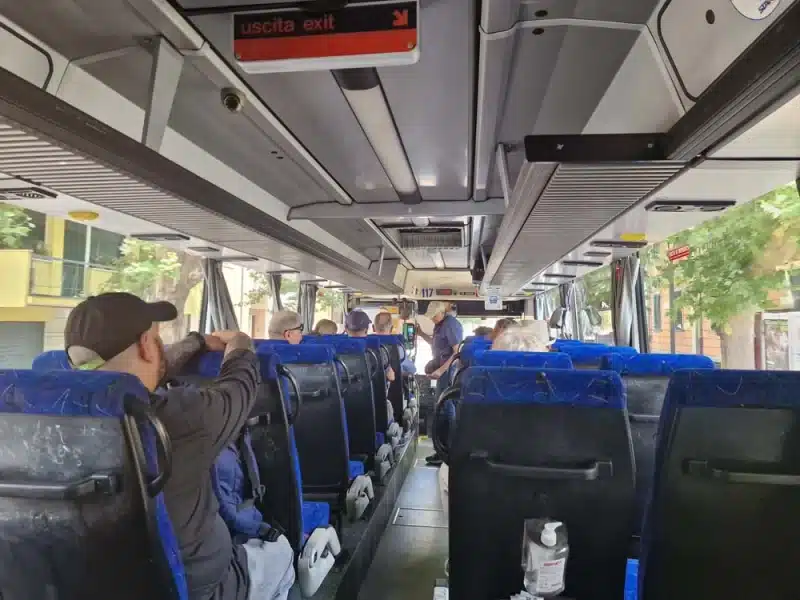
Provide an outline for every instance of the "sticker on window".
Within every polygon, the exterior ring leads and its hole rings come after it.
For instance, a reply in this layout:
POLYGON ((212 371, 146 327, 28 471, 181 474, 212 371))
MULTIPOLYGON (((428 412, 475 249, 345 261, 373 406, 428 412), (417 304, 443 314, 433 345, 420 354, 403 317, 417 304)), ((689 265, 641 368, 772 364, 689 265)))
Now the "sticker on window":
POLYGON ((772 14, 779 4, 780 0, 731 0, 734 7, 744 16, 749 19, 756 20, 761 20, 766 18, 772 14))

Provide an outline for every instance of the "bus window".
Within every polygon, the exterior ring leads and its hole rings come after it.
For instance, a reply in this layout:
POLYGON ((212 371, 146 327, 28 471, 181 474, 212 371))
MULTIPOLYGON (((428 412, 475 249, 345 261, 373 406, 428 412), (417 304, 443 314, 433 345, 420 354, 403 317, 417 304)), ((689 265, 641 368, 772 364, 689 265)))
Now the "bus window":
POLYGON ((611 282, 612 272, 610 267, 601 267, 576 280, 573 290, 578 330, 578 337, 585 341, 599 342, 614 345, 614 338, 612 320, 611 282))
POLYGON ((800 370, 800 200, 796 186, 793 182, 727 211, 719 217, 677 234, 643 251, 642 259, 650 352, 706 354, 723 368, 800 370))

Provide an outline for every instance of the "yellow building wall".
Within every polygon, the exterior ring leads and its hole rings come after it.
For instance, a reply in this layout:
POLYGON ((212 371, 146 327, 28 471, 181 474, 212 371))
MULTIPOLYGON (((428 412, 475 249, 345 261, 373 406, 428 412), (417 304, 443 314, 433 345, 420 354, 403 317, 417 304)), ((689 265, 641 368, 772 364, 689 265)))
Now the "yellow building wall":
POLYGON ((54 318, 57 309, 46 307, 31 306, 22 308, 10 308, 0 306, 0 322, 46 322, 54 318))
POLYGON ((32 250, 4 249, 0 251, 0 272, 2 279, 2 285, 0 285, 0 307, 24 307, 27 303, 30 274, 30 269, 32 250))

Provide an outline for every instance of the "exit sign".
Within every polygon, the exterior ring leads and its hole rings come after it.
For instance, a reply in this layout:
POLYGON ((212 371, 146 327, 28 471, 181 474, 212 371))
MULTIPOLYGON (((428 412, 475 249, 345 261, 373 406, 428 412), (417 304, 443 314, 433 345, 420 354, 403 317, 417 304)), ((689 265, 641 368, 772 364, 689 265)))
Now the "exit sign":
POLYGON ((340 9, 321 12, 310 12, 301 8, 280 9, 235 14, 233 18, 233 52, 241 68, 246 72, 255 74, 260 73, 372 67, 414 64, 418 59, 418 0, 350 4, 340 9))
POLYGON ((668 250, 667 257, 670 262, 674 262, 684 260, 690 256, 691 251, 689 246, 684 245, 679 247, 668 250))

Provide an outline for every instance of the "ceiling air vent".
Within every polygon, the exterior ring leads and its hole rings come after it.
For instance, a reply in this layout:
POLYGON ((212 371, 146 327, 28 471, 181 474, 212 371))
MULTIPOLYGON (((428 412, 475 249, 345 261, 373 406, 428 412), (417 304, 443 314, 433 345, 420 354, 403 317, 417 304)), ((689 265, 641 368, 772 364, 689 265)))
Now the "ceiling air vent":
POLYGON ((604 264, 601 262, 593 261, 571 260, 564 260, 560 263, 565 266, 586 267, 599 267, 604 264))
POLYGON ((543 277, 555 279, 573 279, 576 277, 575 275, 565 274, 546 273, 541 276, 543 277))
POLYGON ((0 201, 12 201, 51 198, 57 198, 57 194, 41 188, 33 187, 27 187, 23 188, 4 188, 0 189, 0 201))
POLYGON ((693 212, 719 212, 737 204, 732 200, 656 200, 645 207, 647 211, 658 212, 680 213, 693 212))
POLYGON ((187 250, 199 253, 212 253, 217 252, 220 250, 214 247, 208 246, 194 246, 192 247, 188 247, 187 250))
POLYGON ((558 286, 559 284, 555 282, 545 282, 535 281, 537 282, 533 282, 529 285, 544 286, 558 286))
POLYGON ((634 241, 612 240, 595 240, 590 243, 594 247, 624 249, 639 249, 647 246, 648 242, 644 241, 634 241))
POLYGON ((586 257, 599 258, 603 258, 611 256, 612 254, 611 252, 601 251, 589 251, 584 253, 585 258, 586 257))
POLYGON ((159 242, 164 241, 186 241, 190 240, 190 237, 181 234, 173 233, 156 233, 152 234, 135 234, 130 237, 143 241, 159 242))
POLYGON ((400 245, 401 249, 433 249, 437 250, 458 249, 464 248, 467 244, 467 229, 465 225, 458 225, 454 226, 444 226, 409 228, 399 229, 400 245))

